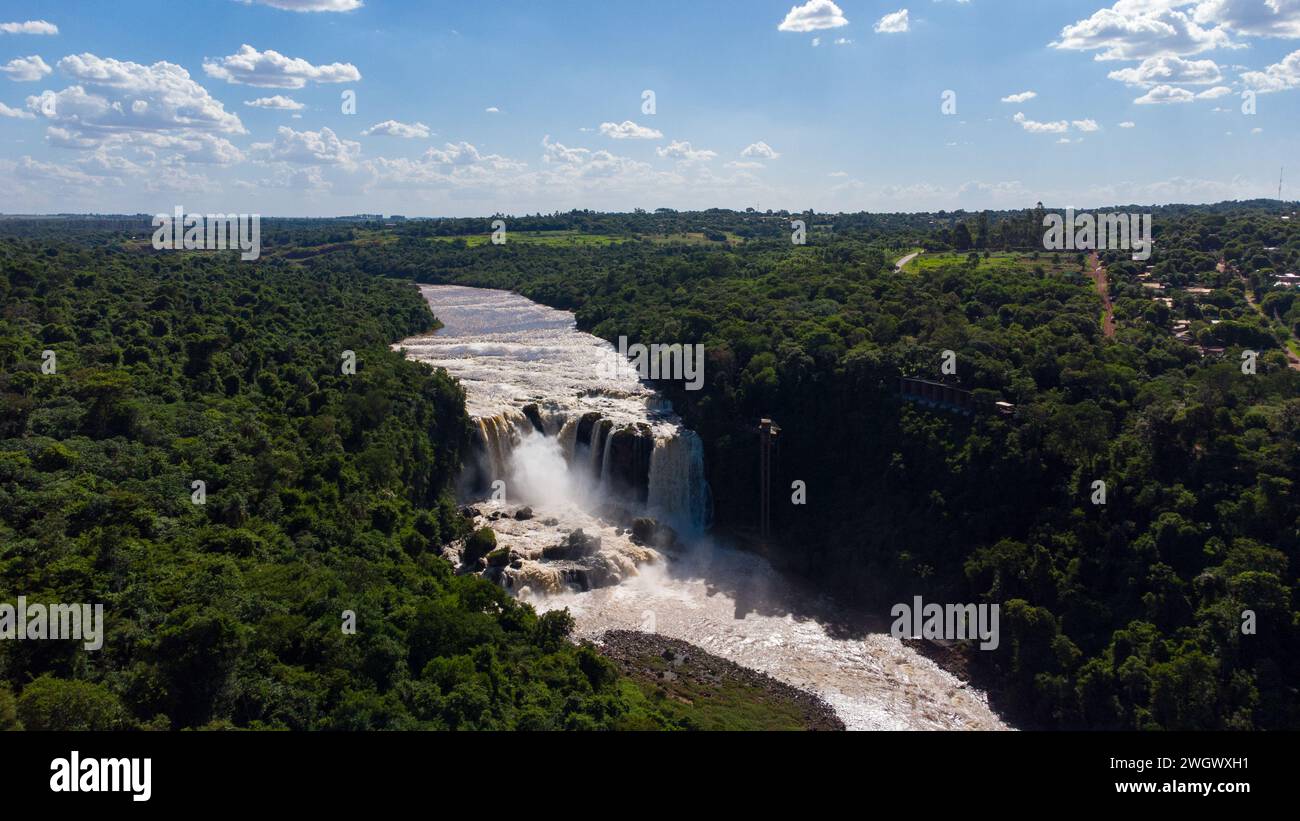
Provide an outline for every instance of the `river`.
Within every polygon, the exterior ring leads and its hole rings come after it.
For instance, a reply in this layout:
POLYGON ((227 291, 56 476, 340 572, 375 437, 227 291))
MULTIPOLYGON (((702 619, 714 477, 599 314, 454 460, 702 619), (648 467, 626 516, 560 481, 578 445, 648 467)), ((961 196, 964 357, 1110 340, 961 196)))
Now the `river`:
POLYGON ((472 500, 480 522, 495 529, 499 546, 510 548, 510 565, 486 568, 486 574, 541 611, 567 607, 575 618, 579 636, 596 640, 608 629, 639 629, 680 639, 822 697, 851 729, 1007 729, 982 694, 888 634, 887 623, 844 606, 779 573, 763 558, 722 545, 706 531, 711 507, 698 436, 684 427, 669 405, 628 371, 613 345, 576 329, 573 316, 508 292, 452 286, 422 286, 421 291, 444 326, 438 333, 407 339, 397 345, 413 358, 447 369, 466 389, 468 410, 479 432, 480 457, 466 469, 463 493, 472 500), (659 525, 650 538, 644 530, 651 518, 659 525), (630 523, 639 517, 636 537, 630 523))

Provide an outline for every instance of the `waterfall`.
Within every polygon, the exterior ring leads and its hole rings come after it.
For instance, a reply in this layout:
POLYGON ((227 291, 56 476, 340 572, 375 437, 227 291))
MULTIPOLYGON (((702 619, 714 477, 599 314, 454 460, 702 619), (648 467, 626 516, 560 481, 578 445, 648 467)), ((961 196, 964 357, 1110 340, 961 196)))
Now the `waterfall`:
POLYGON ((572 315, 532 303, 515 294, 450 286, 423 286, 444 328, 397 344, 411 357, 445 369, 463 385, 478 458, 468 461, 459 486, 478 527, 491 527, 498 539, 494 558, 469 559, 453 544, 444 553, 460 573, 477 573, 544 611, 568 606, 582 638, 596 639, 609 627, 638 628, 647 613, 655 613, 657 633, 686 640, 796 686, 821 692, 851 727, 879 729, 1003 728, 982 697, 886 633, 863 636, 844 630, 844 611, 830 602, 830 622, 808 617, 820 600, 792 587, 760 557, 732 552, 698 531, 708 526, 712 501, 704 478, 703 441, 674 415, 670 404, 618 364, 618 352, 605 341, 576 330, 572 315), (507 482, 504 500, 482 494, 496 479, 507 482), (671 528, 647 527, 645 516, 671 528))
MULTIPOLYGON (((502 572, 506 577, 535 562, 570 560, 539 555, 548 542, 582 528, 585 534, 602 538, 599 557, 580 556, 587 579, 625 577, 638 565, 655 559, 654 549, 632 541, 631 528, 638 518, 651 517, 683 536, 708 528, 711 496, 704 475, 702 442, 674 413, 671 403, 639 379, 613 345, 576 329, 573 315, 531 302, 518 295, 449 286, 425 286, 442 327, 438 332, 400 342, 409 357, 446 369, 463 386, 476 444, 457 485, 463 500, 479 507, 517 555, 502 572), (524 506, 533 507, 534 518, 513 519, 524 506)), ((643 523, 639 541, 649 542, 643 523)))
POLYGON ((531 436, 551 441, 570 475, 551 479, 576 488, 588 488, 598 500, 611 499, 639 503, 644 492, 644 504, 633 509, 659 518, 686 532, 700 532, 708 526, 711 513, 709 491, 704 475, 702 442, 696 433, 678 424, 662 425, 654 434, 646 474, 639 474, 644 447, 652 439, 635 425, 603 418, 579 417, 567 412, 542 412, 540 433, 527 415, 510 411, 476 419, 481 476, 478 490, 482 490, 498 479, 515 480, 536 495, 544 495, 536 472, 519 464, 518 455, 531 436), (584 447, 579 447, 579 427, 590 426, 590 433, 584 447), (629 463, 621 465, 615 461, 615 451, 621 449, 629 463), (616 446, 616 437, 624 437, 623 447, 616 446))
POLYGON ((692 431, 684 430, 680 435, 657 439, 651 456, 647 507, 650 511, 694 532, 702 530, 709 524, 711 503, 708 486, 703 477, 703 446, 699 436, 692 431))

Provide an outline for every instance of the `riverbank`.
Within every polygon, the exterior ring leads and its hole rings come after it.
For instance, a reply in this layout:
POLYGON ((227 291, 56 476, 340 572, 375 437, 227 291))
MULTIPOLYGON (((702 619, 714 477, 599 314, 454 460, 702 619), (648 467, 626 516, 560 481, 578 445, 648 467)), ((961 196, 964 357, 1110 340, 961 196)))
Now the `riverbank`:
POLYGON ((847 728, 829 704, 817 696, 784 683, 762 673, 711 654, 690 643, 657 634, 624 630, 609 630, 600 637, 598 647, 665 717, 683 722, 685 729, 714 730, 787 730, 842 731, 847 728))

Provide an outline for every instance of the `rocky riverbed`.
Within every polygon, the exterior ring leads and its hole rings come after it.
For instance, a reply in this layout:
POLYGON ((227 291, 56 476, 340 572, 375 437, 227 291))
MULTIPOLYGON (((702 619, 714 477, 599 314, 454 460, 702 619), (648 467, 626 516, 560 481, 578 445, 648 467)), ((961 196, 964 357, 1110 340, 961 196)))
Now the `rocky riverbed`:
POLYGON ((625 675, 662 702, 689 704, 704 715, 703 721, 717 724, 697 729, 763 729, 844 730, 845 726, 832 707, 819 697, 791 686, 769 676, 709 653, 689 643, 657 634, 623 630, 610 630, 601 635, 598 645, 602 654, 616 662, 625 675), (746 726, 754 719, 741 707, 761 707, 763 725, 746 726))

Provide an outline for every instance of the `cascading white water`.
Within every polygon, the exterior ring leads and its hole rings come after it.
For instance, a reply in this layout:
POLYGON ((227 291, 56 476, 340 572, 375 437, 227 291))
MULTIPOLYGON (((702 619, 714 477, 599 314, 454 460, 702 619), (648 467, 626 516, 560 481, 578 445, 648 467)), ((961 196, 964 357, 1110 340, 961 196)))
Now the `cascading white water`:
POLYGON ((684 427, 662 400, 623 369, 611 345, 575 329, 573 317, 507 292, 444 286, 423 286, 423 292, 445 327, 438 333, 399 342, 411 357, 445 368, 462 383, 483 447, 480 480, 503 479, 509 501, 478 501, 478 524, 491 526, 510 555, 510 565, 487 570, 539 610, 568 607, 581 636, 595 640, 607 629, 648 629, 689 642, 825 698, 850 729, 1005 729, 982 695, 876 626, 846 631, 847 613, 835 604, 792 585, 760 557, 719 546, 698 533, 711 512, 699 436, 684 427), (674 524, 686 541, 672 562, 652 546, 635 541, 625 526, 605 514, 610 504, 674 524), (599 539, 598 550, 579 559, 554 555, 555 547, 577 530, 599 539), (520 518, 519 504, 534 505, 533 517, 520 518))
POLYGON ((651 513, 685 533, 703 532, 711 510, 699 436, 683 426, 668 403, 640 381, 609 342, 575 331, 572 315, 542 306, 511 293, 449 286, 424 287, 444 327, 435 334, 400 342, 411 357, 444 366, 466 386, 467 407, 480 435, 482 486, 503 479, 516 497, 533 504, 548 494, 536 481, 536 470, 521 476, 516 452, 535 432, 554 442, 573 476, 564 482, 587 492, 590 501, 620 501, 630 514, 651 513))
POLYGON ((703 476, 702 441, 692 430, 662 441, 657 440, 651 458, 647 506, 651 512, 673 521, 699 522, 706 521, 709 514, 708 486, 703 476))

